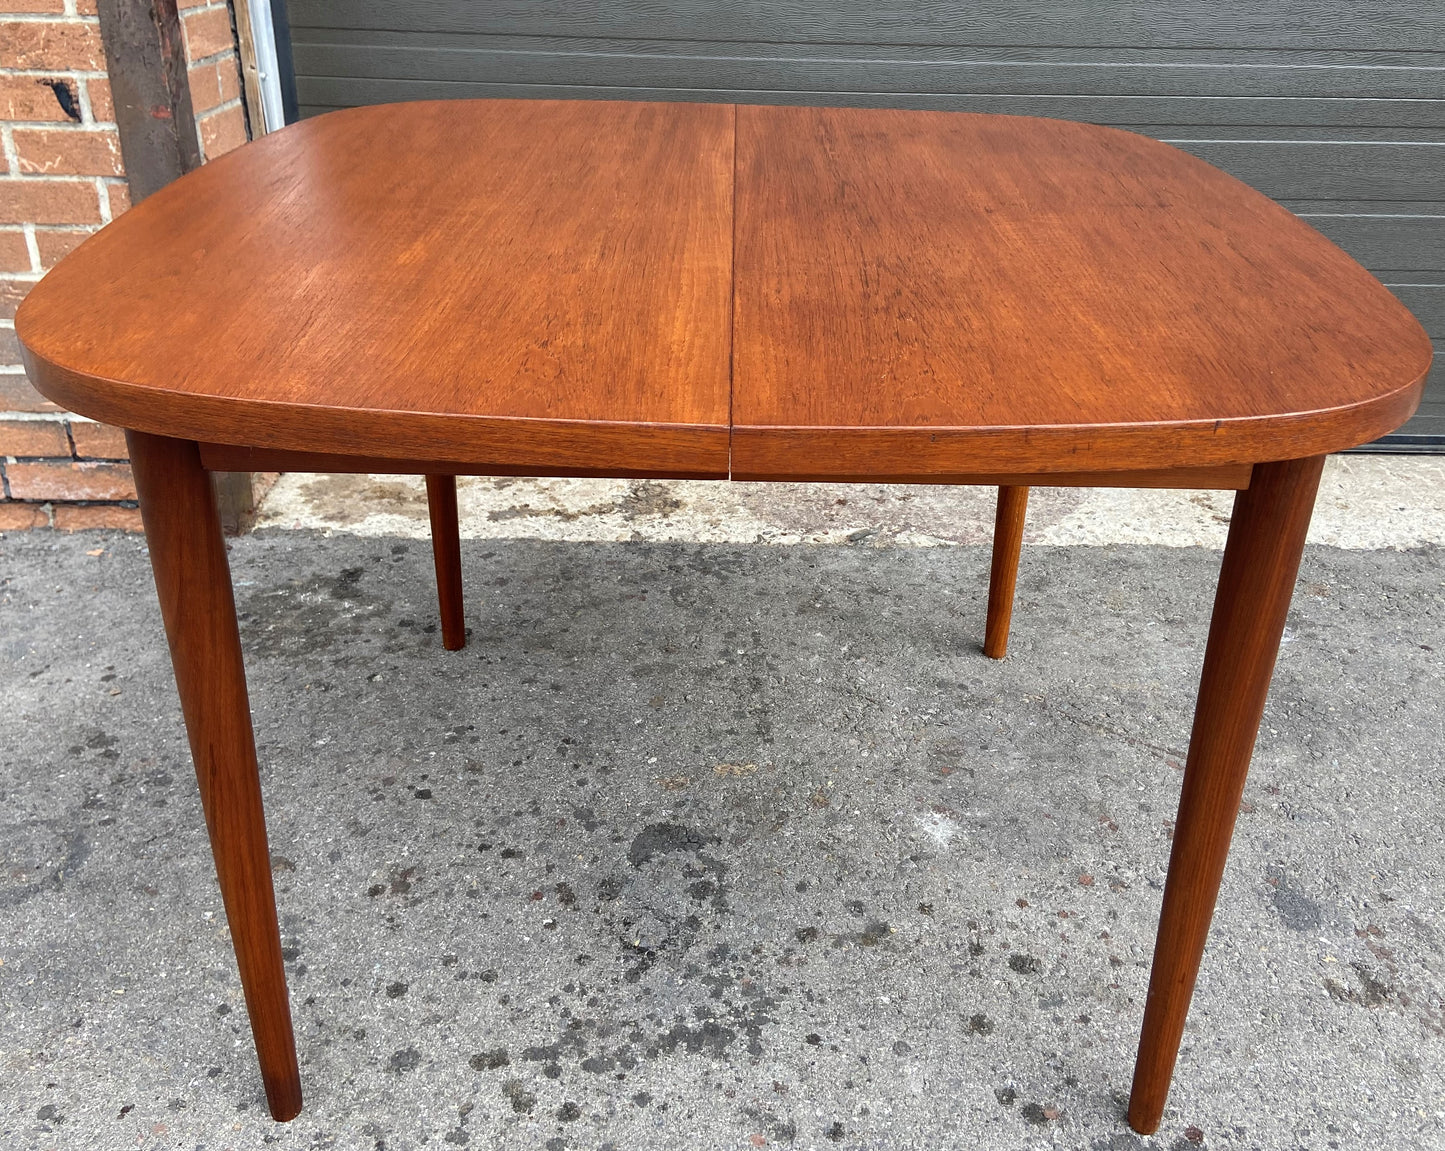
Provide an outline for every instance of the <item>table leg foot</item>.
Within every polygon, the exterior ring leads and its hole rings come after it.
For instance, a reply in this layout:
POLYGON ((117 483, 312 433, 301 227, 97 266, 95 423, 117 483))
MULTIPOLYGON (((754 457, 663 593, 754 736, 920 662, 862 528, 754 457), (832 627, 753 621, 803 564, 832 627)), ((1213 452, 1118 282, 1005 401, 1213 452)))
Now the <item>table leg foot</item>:
POLYGON ((1160 1123, 1222 876, 1234 825, 1291 598, 1324 459, 1314 458, 1255 465, 1250 487, 1237 494, 1214 605, 1175 830, 1128 1113, 1130 1125, 1143 1135, 1155 1132, 1160 1123))
POLYGON ((451 475, 427 475, 426 482, 444 649, 453 651, 464 648, 466 641, 463 601, 456 477, 451 475))
POLYGON ((1027 486, 1003 486, 999 488, 993 546, 984 653, 992 659, 1002 659, 1006 654, 1029 490, 1027 486))
POLYGON ((216 867, 269 1106, 277 1121, 293 1119, 301 1109, 300 1082, 280 942, 255 748, 228 562, 211 483, 195 443, 128 431, 127 438, 156 585, 216 867))

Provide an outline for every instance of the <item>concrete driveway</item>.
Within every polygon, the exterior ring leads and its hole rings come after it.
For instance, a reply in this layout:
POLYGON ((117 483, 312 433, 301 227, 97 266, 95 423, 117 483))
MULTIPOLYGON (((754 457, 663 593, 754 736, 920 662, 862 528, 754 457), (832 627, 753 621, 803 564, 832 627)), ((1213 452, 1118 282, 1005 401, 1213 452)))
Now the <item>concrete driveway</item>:
POLYGON ((0 1142, 7 1148, 809 1148, 1445 1148, 1445 893, 1442 674, 1445 597, 1435 465, 1369 464, 1334 464, 1316 525, 1337 534, 1308 549, 1163 1130, 1150 1140, 1131 1134, 1123 1115, 1218 555, 1220 496, 1156 494, 1081 512, 1087 493, 1040 494, 1024 560, 1010 658, 995 664, 979 654, 987 579, 987 496, 916 489, 867 507, 863 490, 804 492, 739 512, 736 493, 638 484, 608 494, 477 480, 464 491, 469 648, 442 651, 414 484, 394 488, 391 523, 365 522, 383 480, 283 478, 263 529, 232 544, 307 1109, 287 1127, 267 1118, 141 539, 112 533, 15 533, 0 539, 0 1142), (731 506, 679 522, 715 496, 731 506))

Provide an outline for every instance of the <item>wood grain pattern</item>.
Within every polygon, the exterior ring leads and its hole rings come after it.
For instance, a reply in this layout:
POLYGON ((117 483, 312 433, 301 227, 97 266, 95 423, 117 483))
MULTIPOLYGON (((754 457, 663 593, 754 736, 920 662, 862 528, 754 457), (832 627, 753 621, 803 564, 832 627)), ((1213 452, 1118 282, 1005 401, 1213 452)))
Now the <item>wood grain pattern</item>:
POLYGON ((156 585, 217 874, 270 1110, 276 1120, 289 1120, 300 1112, 302 1097, 279 934, 253 732, 229 568, 209 474, 202 468, 195 444, 131 431, 127 438, 156 585))
POLYGON ((1020 557, 1029 490, 1026 486, 1005 485, 999 488, 991 560, 990 582, 987 609, 984 654, 993 659, 1003 659, 1006 655, 1014 600, 1016 580, 1020 557))
POLYGON ((444 650, 455 651, 465 647, 466 635, 464 612, 456 476, 429 474, 426 479, 430 526, 444 650))
POLYGON ((725 106, 500 101, 420 104, 356 110, 297 124, 234 152, 156 194, 75 251, 28 296, 16 322, 36 386, 71 410, 152 433, 282 448, 708 474, 726 475, 733 109, 725 106))
MULTIPOLYGON (((474 463, 285 451, 209 443, 199 444, 203 464, 210 470, 231 471, 319 472, 427 475, 449 470, 461 475, 537 475, 538 470, 489 462, 474 463)), ((1039 486, 1238 490, 1250 485, 1251 464, 1209 467, 1086 473, 1052 472, 1047 474, 993 473, 951 474, 934 478, 935 482, 968 486, 1031 485, 1039 486)), ((632 478, 660 475, 628 469, 549 469, 540 475, 632 478)), ((871 482, 924 482, 916 476, 883 474, 870 478, 871 482)), ((823 482, 851 478, 822 473, 802 478, 823 482)), ((753 478, 735 471, 732 478, 742 480, 753 478)), ((660 473, 675 478, 690 478, 684 474, 660 473)))
POLYGON ((1152 1134, 1160 1123, 1230 844, 1233 829, 1297 575, 1323 464, 1323 457, 1257 465, 1251 487, 1236 497, 1209 633, 1171 853, 1128 1114, 1131 1125, 1142 1134, 1152 1134))
MULTIPOLYGON (((673 437, 635 428, 633 434, 634 457, 613 461, 613 466, 565 466, 560 459, 581 460, 588 446, 585 436, 574 436, 561 440, 553 451, 538 450, 546 443, 533 429, 527 445, 521 447, 498 434, 491 449, 478 445, 472 459, 437 459, 427 453, 401 459, 393 456, 344 454, 264 448, 204 442, 199 445, 204 465, 211 470, 232 470, 356 473, 403 475, 451 474, 456 475, 581 477, 586 478, 723 478, 714 470, 638 467, 639 462, 659 462, 660 457, 679 457, 688 450, 690 442, 685 435, 673 437)), ((1247 486, 1248 467, 1237 471, 1243 482, 1183 486, 1247 486)), ((719 463, 726 475, 727 458, 724 450, 719 463)))
POLYGON ((1417 406, 1431 348, 1415 319, 1356 262, 1265 197, 1187 154, 1139 136, 1083 124, 962 114, 845 109, 742 107, 738 108, 734 337, 733 472, 755 478, 1001 471, 1099 470, 1239 463, 1316 454, 1362 443, 1398 426, 1417 406))
POLYGON ((29 369, 42 392, 80 413, 145 431, 271 449, 440 461, 517 472, 861 479, 1132 471, 1235 465, 1349 447, 1397 427, 1416 406, 1431 347, 1407 311, 1351 259, 1262 196, 1182 152, 1124 132, 1053 121, 924 112, 592 103, 482 101, 366 108, 296 125, 189 175, 87 242, 31 292, 16 318, 29 369))

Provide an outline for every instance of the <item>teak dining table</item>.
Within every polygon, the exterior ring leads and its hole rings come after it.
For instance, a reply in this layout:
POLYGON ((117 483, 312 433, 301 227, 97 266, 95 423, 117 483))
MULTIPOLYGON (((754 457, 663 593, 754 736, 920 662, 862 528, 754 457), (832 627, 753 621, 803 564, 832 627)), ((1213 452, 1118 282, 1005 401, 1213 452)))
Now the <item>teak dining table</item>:
POLYGON ((222 157, 159 191, 81 245, 32 290, 15 319, 28 371, 38 390, 67 409, 125 428, 167 637, 266 1094, 276 1120, 297 1116, 302 1095, 280 946, 254 740, 228 564, 209 472, 248 470, 423 474, 427 479, 445 648, 464 645, 455 477, 459 474, 984 484, 1000 488, 984 651, 1004 655, 1029 485, 1209 488, 1236 491, 1201 677, 1127 1117, 1140 1133, 1159 1127, 1326 454, 1391 432, 1416 409, 1432 347, 1407 309, 1344 252, 1268 198, 1184 152, 1127 131, 1043 119, 941 112, 650 103, 503 100, 426 102, 348 109, 298 123, 222 157))

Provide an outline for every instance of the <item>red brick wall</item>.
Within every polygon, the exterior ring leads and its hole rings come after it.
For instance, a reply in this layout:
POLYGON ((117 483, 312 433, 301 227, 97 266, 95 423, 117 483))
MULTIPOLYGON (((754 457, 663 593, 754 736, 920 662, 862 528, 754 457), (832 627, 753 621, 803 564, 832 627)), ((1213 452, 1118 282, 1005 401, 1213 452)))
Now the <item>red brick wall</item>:
POLYGON ((179 0, 185 34, 192 99, 204 159, 212 159, 246 142, 248 136, 246 119, 241 97, 241 75, 233 28, 233 15, 226 0, 179 0))
MULTIPOLYGON (((89 234, 127 209, 129 202, 94 0, 0 0, 0 279, 0 529, 49 525, 61 528, 140 525, 122 433, 65 412, 41 397, 24 377, 13 325, 14 311, 32 284, 89 234)), ((192 98, 203 157, 209 160, 245 142, 247 133, 231 12, 225 0, 179 0, 186 40, 192 98)))

